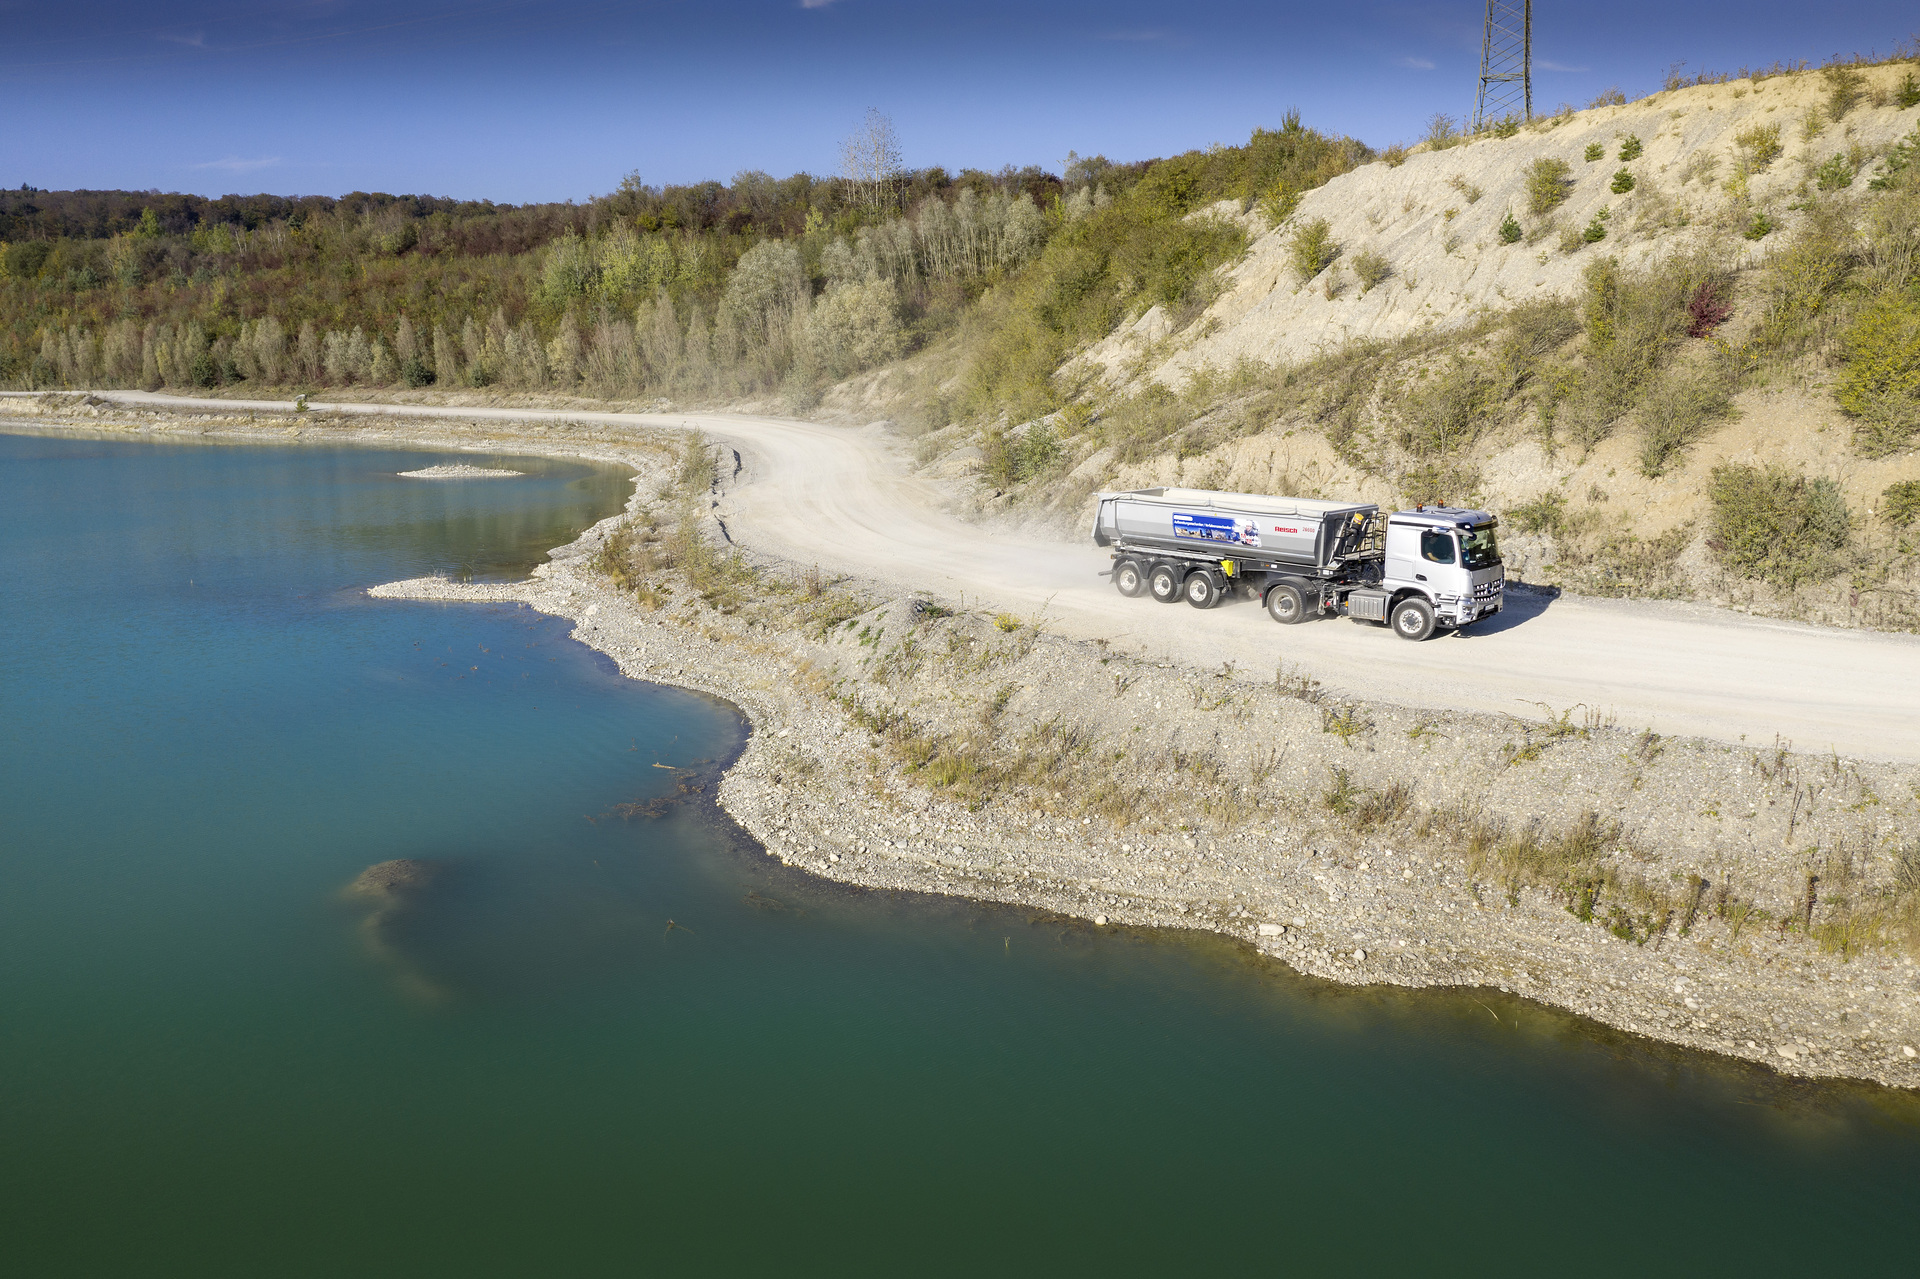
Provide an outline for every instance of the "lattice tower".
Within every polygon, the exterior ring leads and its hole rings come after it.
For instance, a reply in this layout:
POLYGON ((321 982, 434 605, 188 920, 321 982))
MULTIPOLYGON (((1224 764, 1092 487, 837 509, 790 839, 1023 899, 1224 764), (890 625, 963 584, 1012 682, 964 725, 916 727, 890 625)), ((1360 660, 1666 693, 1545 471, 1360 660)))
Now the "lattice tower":
POLYGON ((1477 131, 1511 117, 1523 122, 1532 118, 1531 72, 1531 0, 1487 0, 1482 60, 1472 126, 1477 131))

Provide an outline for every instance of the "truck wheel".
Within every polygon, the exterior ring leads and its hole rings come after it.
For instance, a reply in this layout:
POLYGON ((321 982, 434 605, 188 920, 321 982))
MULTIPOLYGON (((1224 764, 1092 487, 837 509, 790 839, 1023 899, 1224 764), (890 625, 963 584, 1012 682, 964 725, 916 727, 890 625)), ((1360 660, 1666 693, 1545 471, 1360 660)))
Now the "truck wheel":
POLYGON ((1123 596, 1131 598, 1140 596, 1147 588, 1146 577, 1140 565, 1136 561, 1126 560, 1118 564, 1113 571, 1112 579, 1115 587, 1123 596))
POLYGON ((1182 596, 1182 583, 1180 573, 1171 565, 1161 564, 1154 567, 1149 574, 1148 583, 1152 595, 1158 602, 1169 603, 1177 602, 1182 596))
POLYGON ((1184 595, 1189 605, 1197 609, 1205 609, 1213 607, 1220 599, 1220 591, 1209 573, 1203 571, 1192 574, 1186 580, 1184 586, 1184 595))
POLYGON ((1266 608, 1273 620, 1282 624, 1298 624, 1307 618, 1306 602, 1298 588, 1287 584, 1275 585, 1266 595, 1266 608))
POLYGON ((1405 599, 1395 606, 1392 613, 1392 623, 1396 632, 1401 638, 1413 641, 1423 641, 1431 636, 1435 629, 1435 616, 1432 608, 1425 600, 1416 597, 1405 599))

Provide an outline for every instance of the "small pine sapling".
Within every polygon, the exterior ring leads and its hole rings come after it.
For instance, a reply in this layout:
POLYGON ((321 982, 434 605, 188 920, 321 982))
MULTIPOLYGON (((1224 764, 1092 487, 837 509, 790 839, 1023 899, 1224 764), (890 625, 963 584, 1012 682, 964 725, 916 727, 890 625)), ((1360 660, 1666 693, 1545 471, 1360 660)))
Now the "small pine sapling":
POLYGON ((1628 135, 1623 141, 1617 157, 1622 161, 1630 161, 1639 157, 1643 152, 1643 145, 1640 139, 1635 135, 1628 135))
POLYGON ((1600 213, 1596 215, 1581 234, 1581 238, 1587 243, 1597 243, 1605 239, 1607 234, 1607 229, 1605 225, 1605 209, 1600 213))
POLYGON ((1604 158, 1605 148, 1600 142, 1589 143, 1585 150, 1585 161, 1590 162, 1595 162, 1604 158))
POLYGON ((1743 233, 1744 238, 1753 241, 1757 241, 1763 238, 1775 228, 1773 221, 1764 213, 1756 213, 1743 233))
POLYGON ((1904 77, 1895 91, 1894 100, 1899 109, 1906 109, 1920 104, 1920 80, 1911 70, 1904 77))
POLYGON ((1635 186, 1635 179, 1628 169, 1622 168, 1616 172, 1610 185, 1611 191, 1616 194, 1625 194, 1633 190, 1635 186))
POLYGON ((1499 237, 1501 242, 1505 244, 1512 244, 1517 242, 1523 237, 1523 229, 1509 210, 1505 215, 1499 229, 1499 237))

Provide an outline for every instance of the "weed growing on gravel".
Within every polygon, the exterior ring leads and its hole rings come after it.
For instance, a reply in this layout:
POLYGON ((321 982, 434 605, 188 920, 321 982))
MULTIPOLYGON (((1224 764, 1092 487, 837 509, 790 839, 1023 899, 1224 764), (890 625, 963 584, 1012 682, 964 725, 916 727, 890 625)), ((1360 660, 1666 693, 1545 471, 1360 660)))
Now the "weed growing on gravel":
POLYGON ((1571 186, 1571 167, 1567 161, 1553 157, 1540 157, 1527 169, 1525 178, 1530 211, 1534 217, 1544 216, 1566 199, 1571 186))
POLYGON ((1288 260, 1299 282, 1304 286, 1331 263, 1338 254, 1339 247, 1332 238, 1331 226, 1327 219, 1318 217, 1297 229, 1288 245, 1288 260))
POLYGON ((1321 684, 1296 665, 1292 667, 1283 660, 1276 669, 1275 688, 1280 695, 1312 705, 1324 701, 1325 693, 1321 684))
POLYGON ((1371 732, 1374 726, 1361 707, 1353 704, 1336 708, 1325 706, 1322 710, 1321 732, 1339 737, 1345 747, 1351 749, 1356 739, 1362 737, 1371 732))

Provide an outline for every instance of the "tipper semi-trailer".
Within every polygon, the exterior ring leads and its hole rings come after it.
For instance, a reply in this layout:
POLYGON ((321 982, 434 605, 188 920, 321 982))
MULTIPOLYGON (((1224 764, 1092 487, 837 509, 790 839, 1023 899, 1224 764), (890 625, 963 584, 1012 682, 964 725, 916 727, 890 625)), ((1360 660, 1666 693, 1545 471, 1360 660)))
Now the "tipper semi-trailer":
POLYGON ((1112 550, 1112 581, 1121 594, 1209 609, 1233 591, 1263 602, 1273 620, 1287 625, 1330 614, 1388 626, 1405 639, 1422 641, 1439 629, 1458 629, 1502 609, 1505 579, 1497 544, 1497 520, 1490 512, 1437 505, 1383 514, 1378 505, 1165 487, 1099 494, 1093 541, 1112 550))

